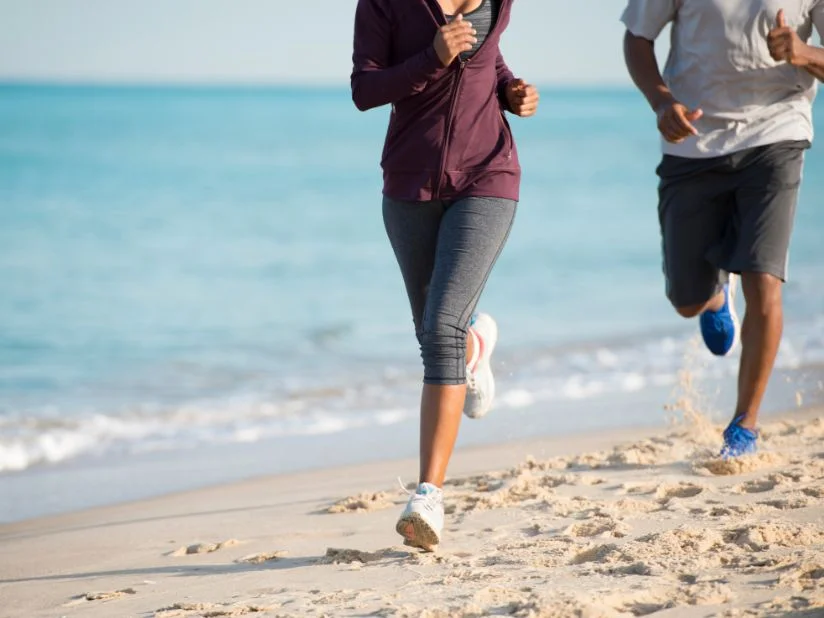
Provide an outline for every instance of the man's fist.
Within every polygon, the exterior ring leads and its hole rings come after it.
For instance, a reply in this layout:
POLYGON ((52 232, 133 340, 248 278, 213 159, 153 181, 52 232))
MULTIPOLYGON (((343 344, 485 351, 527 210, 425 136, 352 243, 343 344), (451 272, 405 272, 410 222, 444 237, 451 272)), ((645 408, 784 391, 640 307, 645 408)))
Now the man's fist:
POLYGON ((780 62, 786 62, 794 66, 801 67, 806 66, 809 62, 806 53, 808 47, 800 38, 795 30, 787 25, 783 9, 778 11, 776 19, 776 26, 768 33, 767 40, 770 53, 773 59, 780 62))
POLYGON ((688 137, 692 135, 698 135, 698 130, 691 124, 703 116, 702 109, 690 110, 685 106, 677 101, 663 105, 657 110, 658 124, 658 129, 666 140, 671 143, 677 144, 682 142, 688 137))

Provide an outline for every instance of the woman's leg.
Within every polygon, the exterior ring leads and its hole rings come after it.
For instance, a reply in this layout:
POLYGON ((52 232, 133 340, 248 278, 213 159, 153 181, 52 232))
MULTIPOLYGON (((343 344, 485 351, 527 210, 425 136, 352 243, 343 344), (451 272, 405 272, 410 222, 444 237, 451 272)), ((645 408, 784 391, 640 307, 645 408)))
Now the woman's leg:
POLYGON ((517 205, 515 201, 489 198, 466 198, 450 205, 443 215, 438 235, 434 266, 424 309, 420 338, 425 370, 421 415, 420 481, 442 486, 461 420, 466 390, 467 342, 473 339, 467 337, 468 325, 490 273, 509 235, 517 205))
POLYGON ((515 201, 487 198, 470 198, 456 202, 448 207, 441 202, 409 203, 386 198, 383 205, 384 223, 403 276, 424 361, 425 372, 421 406, 421 460, 420 481, 441 486, 459 427, 465 392, 467 359, 473 356, 473 337, 467 337, 467 326, 490 272, 509 234, 517 205, 515 201))
POLYGON ((448 206, 438 202, 410 203, 384 199, 384 222, 403 275, 412 310, 425 368, 421 407, 420 450, 420 483, 396 527, 409 544, 429 549, 439 543, 443 519, 443 506, 440 492, 459 429, 466 392, 466 363, 473 355, 473 337, 467 338, 468 323, 492 268, 508 236, 517 205, 514 201, 470 197, 448 206))
MULTIPOLYGON (((422 327, 427 297, 434 271, 441 223, 447 207, 441 202, 413 203, 384 199, 383 210, 385 227, 401 270, 412 311, 416 334, 422 345, 422 327)), ((421 400, 420 455, 421 467, 419 481, 442 486, 446 467, 455 442, 460 421, 460 414, 451 414, 447 411, 462 410, 466 389, 465 384, 444 385, 424 384, 421 400), (440 409, 448 412, 444 414, 437 413, 440 409)), ((464 358, 469 359, 474 354, 473 337, 468 337, 466 341, 464 358)))

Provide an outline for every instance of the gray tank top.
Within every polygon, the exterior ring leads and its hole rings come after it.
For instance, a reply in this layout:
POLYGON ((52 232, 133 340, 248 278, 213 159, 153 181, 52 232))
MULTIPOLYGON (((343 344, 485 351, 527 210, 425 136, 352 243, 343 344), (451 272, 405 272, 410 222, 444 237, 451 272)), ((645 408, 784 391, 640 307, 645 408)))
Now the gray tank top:
MULTIPOLYGON (((477 34, 476 33, 477 42, 470 51, 461 53, 461 59, 466 60, 472 57, 477 51, 488 36, 498 17, 500 0, 482 0, 481 4, 474 10, 468 13, 462 14, 465 20, 470 21, 477 34)), ((454 15, 446 15, 447 22, 452 22, 454 15)))

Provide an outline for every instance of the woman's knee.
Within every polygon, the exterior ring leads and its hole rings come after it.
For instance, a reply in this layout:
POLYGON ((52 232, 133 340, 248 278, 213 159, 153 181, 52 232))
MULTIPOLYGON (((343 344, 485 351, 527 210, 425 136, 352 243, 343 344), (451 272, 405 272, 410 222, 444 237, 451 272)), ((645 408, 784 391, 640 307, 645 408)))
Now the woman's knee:
POLYGON ((424 367, 424 378, 427 383, 438 384, 461 384, 465 382, 466 355, 466 330, 454 325, 441 324, 429 329, 425 329, 418 335, 424 367))

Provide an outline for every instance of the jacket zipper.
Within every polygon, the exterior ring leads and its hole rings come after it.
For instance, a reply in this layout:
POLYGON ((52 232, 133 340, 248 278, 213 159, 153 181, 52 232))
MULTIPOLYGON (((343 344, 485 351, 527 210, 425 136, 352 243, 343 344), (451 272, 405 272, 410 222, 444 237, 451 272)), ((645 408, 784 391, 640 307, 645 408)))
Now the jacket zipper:
POLYGON ((447 122, 442 150, 437 183, 434 193, 434 199, 439 199, 446 170, 448 149, 450 140, 458 91, 465 66, 468 61, 460 60, 460 64, 457 71, 451 95, 449 111, 447 118, 447 122))
MULTIPOLYGON (((456 75, 455 82, 452 90, 444 142, 441 154, 441 159, 436 187, 433 193, 433 199, 440 199, 440 195, 446 170, 448 150, 458 91, 463 73, 466 66, 484 48, 494 32, 497 30, 499 19, 496 20, 485 39, 472 57, 467 60, 461 59, 456 75)), ((445 14, 441 8, 440 13, 444 24, 448 23, 445 14)), ((507 1, 502 0, 501 5, 507 1)), ((502 6, 499 9, 499 17, 502 6)))

